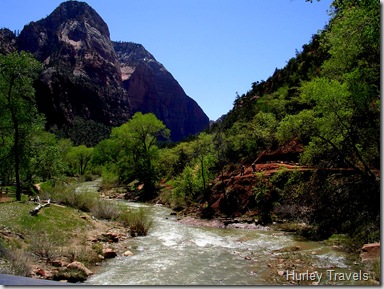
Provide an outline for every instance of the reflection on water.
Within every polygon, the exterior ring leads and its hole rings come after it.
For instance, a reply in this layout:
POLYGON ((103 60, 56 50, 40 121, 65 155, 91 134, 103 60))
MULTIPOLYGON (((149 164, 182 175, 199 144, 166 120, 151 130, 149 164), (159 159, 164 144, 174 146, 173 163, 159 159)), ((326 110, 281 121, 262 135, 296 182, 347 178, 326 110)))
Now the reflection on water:
POLYGON ((134 255, 129 257, 118 257, 105 263, 98 273, 91 277, 86 283, 93 285, 257 285, 276 284, 269 264, 272 258, 276 258, 275 250, 291 246, 300 246, 300 252, 316 252, 316 266, 320 266, 349 272, 350 268, 346 264, 345 255, 319 243, 294 239, 295 237, 270 230, 255 230, 223 229, 187 226, 176 222, 176 217, 170 215, 171 211, 167 208, 134 203, 127 203, 128 206, 137 207, 149 207, 154 222, 153 227, 147 236, 132 238, 130 244, 134 255))

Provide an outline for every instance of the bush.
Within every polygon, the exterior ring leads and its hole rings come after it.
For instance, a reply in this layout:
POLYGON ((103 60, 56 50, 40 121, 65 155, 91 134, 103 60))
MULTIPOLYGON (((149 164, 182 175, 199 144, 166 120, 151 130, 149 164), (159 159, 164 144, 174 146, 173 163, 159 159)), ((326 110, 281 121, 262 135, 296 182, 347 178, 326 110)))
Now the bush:
POLYGON ((99 199, 97 199, 90 211, 90 212, 95 218, 100 219, 110 220, 114 220, 118 219, 119 215, 120 215, 121 211, 120 207, 115 203, 111 201, 99 199))
POLYGON ((8 259, 10 263, 10 274, 20 276, 29 277, 31 274, 31 263, 32 265, 31 257, 23 250, 17 249, 19 250, 14 250, 8 254, 8 259))
POLYGON ((75 247, 70 247, 67 252, 62 252, 69 257, 69 262, 77 261, 81 262, 85 265, 90 265, 95 264, 95 263, 100 261, 100 259, 99 254, 100 250, 96 250, 94 246, 90 247, 86 245, 75 247))
POLYGON ((106 189, 107 188, 112 188, 116 186, 119 182, 119 179, 118 174, 114 172, 114 170, 113 166, 108 167, 104 166, 102 169, 102 187, 106 189))
POLYGON ((31 258, 24 250, 15 248, 6 248, 2 242, 0 242, 0 259, 4 259, 5 263, 1 262, 1 269, 0 273, 4 274, 8 274, 21 276, 28 277, 30 276, 31 268, 31 258))
POLYGON ((47 233, 41 230, 38 231, 34 232, 31 237, 30 251, 34 254, 40 258, 46 259, 47 261, 48 262, 61 255, 58 249, 58 244, 53 236, 50 237, 47 233))
POLYGON ((135 211, 126 210, 121 213, 118 219, 123 225, 130 228, 131 237, 132 236, 146 236, 149 230, 152 226, 152 220, 149 219, 148 215, 144 209, 140 208, 139 210, 135 211))

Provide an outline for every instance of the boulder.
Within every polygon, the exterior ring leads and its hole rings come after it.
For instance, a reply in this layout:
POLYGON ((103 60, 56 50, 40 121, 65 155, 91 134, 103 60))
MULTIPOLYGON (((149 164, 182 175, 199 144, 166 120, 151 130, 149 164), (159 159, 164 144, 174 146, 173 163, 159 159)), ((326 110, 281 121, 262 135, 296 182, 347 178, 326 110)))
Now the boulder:
POLYGON ((117 255, 117 254, 114 250, 110 248, 105 248, 107 249, 103 249, 102 254, 105 259, 115 258, 117 255))
POLYGON ((46 274, 45 270, 41 269, 42 268, 37 268, 36 272, 35 270, 36 275, 42 276, 45 277, 46 275, 46 274))
POLYGON ((131 251, 127 250, 127 251, 123 253, 123 256, 132 256, 133 254, 131 251))
POLYGON ((108 242, 117 242, 119 241, 119 237, 117 233, 110 232, 102 234, 102 240, 108 242))
POLYGON ((80 262, 76 261, 73 262, 67 265, 67 268, 71 269, 75 269, 80 271, 84 273, 87 276, 93 275, 93 272, 84 266, 84 264, 80 262))
POLYGON ((362 262, 369 261, 375 259, 380 258, 380 243, 372 243, 368 244, 364 244, 361 250, 361 252, 360 257, 362 262))

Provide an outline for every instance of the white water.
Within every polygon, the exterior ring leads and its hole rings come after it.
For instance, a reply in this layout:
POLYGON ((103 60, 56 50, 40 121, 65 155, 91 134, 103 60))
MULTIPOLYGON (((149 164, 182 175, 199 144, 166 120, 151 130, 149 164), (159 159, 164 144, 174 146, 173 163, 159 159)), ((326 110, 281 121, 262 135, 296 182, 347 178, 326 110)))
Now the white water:
POLYGON ((92 285, 259 285, 274 284, 273 274, 277 274, 268 265, 276 255, 271 251, 291 246, 299 246, 302 252, 316 252, 316 267, 335 268, 344 271, 351 270, 346 264, 345 255, 319 243, 298 240, 291 235, 269 230, 255 230, 223 229, 187 226, 176 222, 176 218, 170 215, 171 210, 163 207, 149 206, 141 204, 127 203, 127 205, 135 207, 149 207, 153 220, 153 227, 147 236, 131 238, 130 249, 135 255, 127 257, 120 256, 105 263, 86 283, 92 285))

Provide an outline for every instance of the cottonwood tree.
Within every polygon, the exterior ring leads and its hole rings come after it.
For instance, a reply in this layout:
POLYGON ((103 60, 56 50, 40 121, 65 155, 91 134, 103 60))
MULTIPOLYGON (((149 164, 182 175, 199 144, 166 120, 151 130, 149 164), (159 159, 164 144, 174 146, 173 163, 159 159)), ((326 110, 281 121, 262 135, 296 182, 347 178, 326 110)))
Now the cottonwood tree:
POLYGON ((23 158, 26 152, 27 141, 32 128, 42 118, 38 116, 35 104, 33 82, 37 77, 42 65, 29 54, 24 52, 20 53, 16 52, 5 56, 0 55, 0 133, 2 140, 9 143, 8 147, 9 151, 1 151, 6 154, 1 156, 0 160, 12 159, 15 180, 16 182, 16 199, 21 201, 21 169, 23 158))
POLYGON ((91 163, 91 162, 93 155, 93 148, 89 148, 84 145, 80 145, 80 146, 70 148, 66 158, 68 165, 72 173, 78 173, 80 176, 85 174, 91 163))
POLYGON ((158 179, 157 161, 159 157, 159 151, 157 145, 158 140, 169 138, 170 132, 163 123, 152 113, 144 114, 137 112, 128 122, 119 127, 113 129, 111 136, 119 145, 119 174, 124 177, 127 181, 133 178, 143 182, 145 191, 147 193, 153 193, 156 185, 155 184, 158 179))

